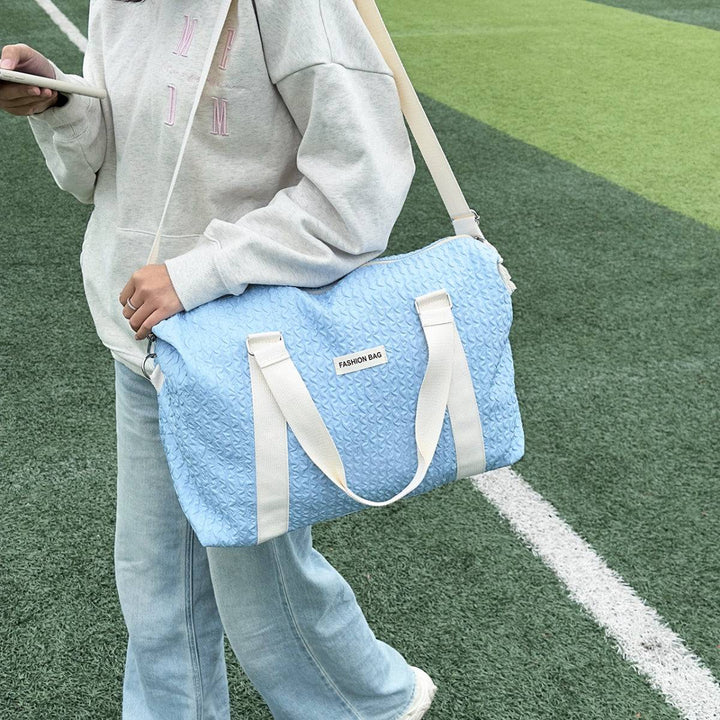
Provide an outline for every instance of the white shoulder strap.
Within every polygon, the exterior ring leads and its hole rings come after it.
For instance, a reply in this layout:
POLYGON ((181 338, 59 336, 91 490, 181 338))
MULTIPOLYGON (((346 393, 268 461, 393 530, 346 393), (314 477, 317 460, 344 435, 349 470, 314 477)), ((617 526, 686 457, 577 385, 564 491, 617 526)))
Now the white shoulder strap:
POLYGON ((377 45, 383 57, 393 73, 398 90, 402 111, 449 214, 456 234, 465 234, 484 239, 477 222, 478 216, 476 212, 469 208, 459 185, 399 56, 374 0, 355 0, 358 11, 377 45))
MULTIPOLYGON (((455 234, 465 234, 485 239, 477 223, 478 214, 468 206, 460 187, 401 61, 374 0, 354 0, 361 16, 385 60, 393 73, 398 90, 402 111, 439 192, 453 224, 455 234)), ((210 68, 216 47, 232 0, 223 0, 217 19, 184 135, 163 211, 153 245, 146 264, 152 264, 157 261, 162 227, 176 182, 194 118, 210 68)))

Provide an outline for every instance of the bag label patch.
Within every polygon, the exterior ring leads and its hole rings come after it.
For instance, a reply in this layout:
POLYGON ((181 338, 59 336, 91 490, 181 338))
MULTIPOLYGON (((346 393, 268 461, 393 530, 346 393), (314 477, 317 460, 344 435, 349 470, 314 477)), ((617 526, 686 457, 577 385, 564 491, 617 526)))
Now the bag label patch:
POLYGON ((334 362, 336 374, 340 375, 388 363, 384 345, 373 348, 334 358, 334 362))

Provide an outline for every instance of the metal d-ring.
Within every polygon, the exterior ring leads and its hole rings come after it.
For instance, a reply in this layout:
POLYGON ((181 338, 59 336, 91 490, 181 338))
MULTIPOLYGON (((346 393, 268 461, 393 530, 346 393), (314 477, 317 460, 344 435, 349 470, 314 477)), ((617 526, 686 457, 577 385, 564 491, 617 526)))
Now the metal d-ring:
POLYGON ((150 331, 147 336, 148 342, 147 349, 147 353, 143 361, 142 366, 142 371, 144 376, 149 380, 151 379, 150 375, 146 371, 145 367, 148 359, 157 357, 157 353, 151 352, 151 346, 157 339, 155 335, 150 331))

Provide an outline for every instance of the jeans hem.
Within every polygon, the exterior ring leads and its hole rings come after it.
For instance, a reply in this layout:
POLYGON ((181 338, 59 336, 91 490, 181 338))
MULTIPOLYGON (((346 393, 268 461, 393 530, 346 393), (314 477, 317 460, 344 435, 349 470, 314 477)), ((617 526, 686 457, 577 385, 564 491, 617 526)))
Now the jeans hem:
POLYGON ((394 716, 391 720, 401 720, 407 712, 411 706, 415 698, 415 694, 417 689, 418 682, 418 678, 417 674, 413 669, 413 679, 414 677, 413 687, 408 701, 406 704, 401 710, 398 715, 394 716))

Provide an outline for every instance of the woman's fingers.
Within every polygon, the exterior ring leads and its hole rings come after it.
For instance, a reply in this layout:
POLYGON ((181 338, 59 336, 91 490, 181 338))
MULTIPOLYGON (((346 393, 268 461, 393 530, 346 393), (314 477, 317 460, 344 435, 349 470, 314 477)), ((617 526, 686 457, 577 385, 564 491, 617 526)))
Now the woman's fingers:
POLYGON ((171 314, 166 311, 161 309, 157 309, 144 318, 142 322, 135 327, 135 323, 131 321, 131 327, 136 330, 135 339, 140 340, 146 338, 151 329, 160 322, 165 319, 171 314))
POLYGON ((55 77, 54 69, 48 59, 40 53, 22 42, 18 44, 3 46, 0 56, 2 67, 9 70, 16 70, 27 73, 51 78, 55 77))
POLYGON ((132 329, 137 332, 143 323, 151 314, 155 308, 152 308, 149 303, 144 303, 139 306, 137 310, 133 312, 126 304, 123 314, 127 317, 126 312, 129 313, 129 324, 132 329))
MULTIPOLYGON (((135 291, 135 284, 134 279, 131 275, 131 277, 122 289, 118 299, 121 305, 126 306, 127 300, 132 296, 135 291)), ((123 314, 127 317, 124 312, 123 310, 123 314)), ((131 310, 129 307, 127 310, 131 310)))
POLYGON ((18 83, 15 83, 2 81, 0 84, 0 101, 7 103, 20 99, 26 98, 32 96, 37 98, 40 94, 40 87, 32 87, 18 83))
POLYGON ((0 55, 2 67, 8 69, 13 70, 17 67, 31 60, 36 52, 26 44, 22 43, 7 45, 3 47, 0 55))
POLYGON ((132 310, 126 302, 122 312, 123 316, 129 319, 129 326, 136 332, 135 339, 140 340, 145 338, 153 326, 157 324, 171 314, 167 310, 160 308, 154 308, 151 303, 146 302, 139 305, 137 310, 132 310))
POLYGON ((136 298, 135 302, 131 303, 135 306, 135 309, 132 308, 127 300, 123 304, 122 314, 126 319, 130 319, 142 306, 142 303, 136 298))
MULTIPOLYGON (((0 102, 2 102, 3 107, 22 107, 26 105, 31 105, 36 104, 40 101, 44 101, 53 97, 53 91, 47 92, 30 92, 24 91, 20 93, 14 93, 6 99, 0 97, 0 102)), ((33 88, 36 90, 40 91, 40 88, 33 88)))
POLYGON ((55 104, 57 95, 56 93, 49 96, 32 96, 10 101, 0 101, 0 108, 13 115, 20 116, 25 116, 40 113, 55 104))
MULTIPOLYGON (((0 81, 0 110, 4 110, 14 115, 32 115, 43 111, 55 103, 57 98, 57 92, 47 88, 40 88, 12 82, 0 81)), ((50 62, 40 53, 23 43, 3 46, 0 56, 0 62, 3 68, 51 78, 55 78, 55 72, 50 62)))
POLYGON ((135 331, 137 340, 144 339, 153 326, 165 319, 183 310, 182 304, 174 289, 165 264, 151 264, 138 269, 131 277, 122 290, 118 299, 123 306, 122 313, 125 318, 129 320, 130 327, 135 331), (129 302, 133 303, 135 310, 130 307, 129 302))
POLYGON ((24 85, 18 83, 0 82, 0 109, 15 115, 31 115, 45 110, 56 102, 57 92, 50 89, 24 85))

